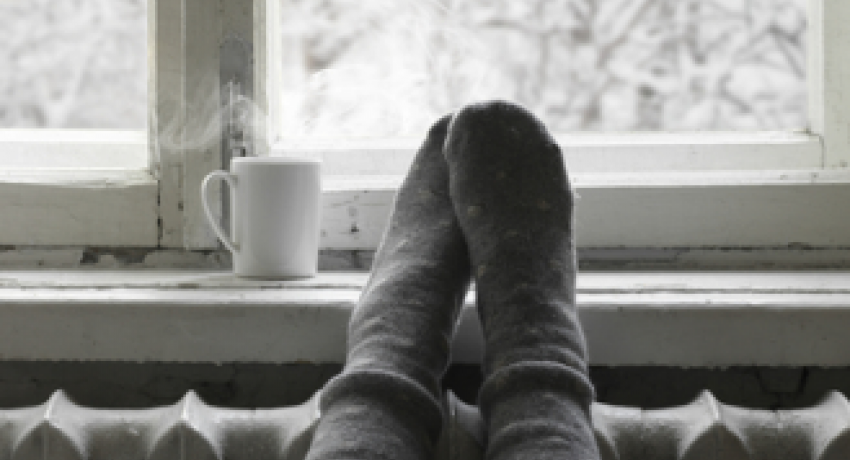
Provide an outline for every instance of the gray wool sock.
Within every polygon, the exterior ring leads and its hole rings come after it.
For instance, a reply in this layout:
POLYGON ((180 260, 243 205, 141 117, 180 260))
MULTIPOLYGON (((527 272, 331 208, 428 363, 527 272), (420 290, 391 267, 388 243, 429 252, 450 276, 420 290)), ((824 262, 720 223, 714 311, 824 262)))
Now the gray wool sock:
POLYGON ((321 403, 322 414, 307 460, 431 460, 442 425, 442 413, 440 383, 449 361, 451 340, 458 313, 470 282, 468 250, 453 210, 448 192, 448 171, 442 151, 450 118, 445 116, 432 127, 397 195, 390 223, 378 251, 369 280, 353 313, 349 327, 347 362, 342 373, 330 381, 322 391, 321 403))
POLYGON ((444 151, 450 172, 450 193, 460 225, 469 247, 479 312, 485 335, 484 380, 478 400, 488 435, 487 460, 579 460, 599 458, 590 420, 590 407, 595 392, 588 377, 586 343, 576 314, 575 295, 576 262, 573 235, 573 197, 559 148, 542 123, 523 108, 506 102, 489 102, 467 106, 454 117, 444 151))

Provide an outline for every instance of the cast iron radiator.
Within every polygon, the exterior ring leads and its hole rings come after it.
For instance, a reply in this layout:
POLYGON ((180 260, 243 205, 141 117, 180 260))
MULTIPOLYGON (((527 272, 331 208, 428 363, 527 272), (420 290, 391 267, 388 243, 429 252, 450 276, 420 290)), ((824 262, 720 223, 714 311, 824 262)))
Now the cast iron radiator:
MULTIPOLYGON (((46 403, 36 407, 0 410, 0 460, 274 460, 301 460, 307 451, 318 415, 318 394, 301 405, 276 409, 244 410, 220 408, 206 405, 191 391, 176 405, 140 410, 109 410, 81 407, 69 400, 62 391, 56 391, 46 403)), ((595 403, 592 409, 597 440, 603 460, 850 460, 850 405, 842 393, 831 391, 813 407, 778 411, 745 409, 720 403, 706 390, 692 403, 678 407, 648 410, 595 403)), ((477 408, 462 403, 449 392, 444 400, 447 418, 436 454, 438 460, 477 460, 481 458, 483 432, 477 408)))

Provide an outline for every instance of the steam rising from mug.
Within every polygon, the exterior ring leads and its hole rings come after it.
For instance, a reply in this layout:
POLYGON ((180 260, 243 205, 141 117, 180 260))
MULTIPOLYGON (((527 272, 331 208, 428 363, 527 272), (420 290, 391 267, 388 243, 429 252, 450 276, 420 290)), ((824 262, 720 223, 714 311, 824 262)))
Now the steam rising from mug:
POLYGON ((189 100, 195 103, 186 110, 189 115, 184 122, 177 114, 173 114, 160 129, 158 135, 159 145, 162 149, 179 151, 186 150, 204 150, 219 147, 224 126, 229 122, 237 124, 245 134, 247 142, 252 143, 255 131, 267 122, 267 114, 252 99, 237 93, 232 100, 227 100, 228 89, 225 82, 220 88, 217 76, 206 78, 192 90, 193 94, 189 100))

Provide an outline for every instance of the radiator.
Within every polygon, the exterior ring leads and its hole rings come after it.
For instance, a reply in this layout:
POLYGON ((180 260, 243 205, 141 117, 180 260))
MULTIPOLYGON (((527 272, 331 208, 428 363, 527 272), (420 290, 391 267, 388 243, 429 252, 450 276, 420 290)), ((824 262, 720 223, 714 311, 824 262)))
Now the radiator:
MULTIPOLYGON (((306 454, 319 413, 317 406, 318 394, 300 405, 276 409, 244 410, 221 408, 207 405, 191 392, 173 406, 136 410, 113 410, 86 408, 75 404, 58 390, 46 403, 36 407, 0 410, 0 460, 224 460, 301 460, 306 454)), ((832 391, 813 407, 788 410, 753 410, 720 403, 706 390, 692 403, 678 407, 648 410, 595 403, 592 408, 593 421, 602 460, 850 460, 850 405, 841 393, 832 391)), ((447 417, 435 457, 440 460, 481 460, 484 432, 477 408, 462 403, 449 392, 444 400, 447 417)))

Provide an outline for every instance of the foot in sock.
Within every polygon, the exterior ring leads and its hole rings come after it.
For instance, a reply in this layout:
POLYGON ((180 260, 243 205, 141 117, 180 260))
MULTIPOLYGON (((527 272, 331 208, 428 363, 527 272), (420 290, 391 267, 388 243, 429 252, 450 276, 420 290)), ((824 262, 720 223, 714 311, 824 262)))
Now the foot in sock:
POLYGON ((353 313, 349 327, 348 354, 344 371, 323 388, 321 400, 322 415, 307 460, 430 460, 441 428, 442 418, 440 380, 448 364, 452 332, 470 280, 468 250, 453 210, 448 191, 448 171, 442 151, 450 118, 444 117, 432 127, 397 195, 390 223, 377 254, 370 278, 353 313))
POLYGON ((478 400, 488 435, 487 460, 599 459, 589 413, 595 390, 588 378, 586 344, 577 316, 575 302, 576 263, 573 236, 573 197, 560 150, 544 126, 525 109, 505 102, 489 102, 467 106, 453 118, 444 150, 449 170, 449 188, 454 209, 469 248, 479 313, 485 334, 484 380, 478 400))

